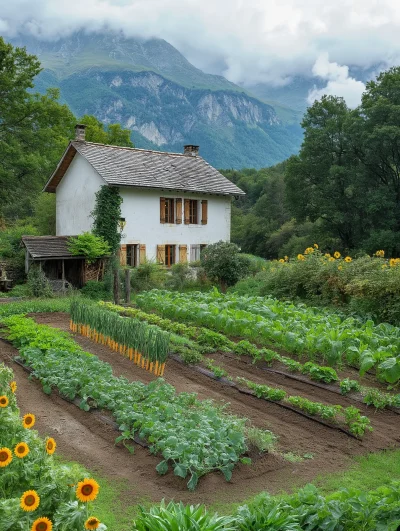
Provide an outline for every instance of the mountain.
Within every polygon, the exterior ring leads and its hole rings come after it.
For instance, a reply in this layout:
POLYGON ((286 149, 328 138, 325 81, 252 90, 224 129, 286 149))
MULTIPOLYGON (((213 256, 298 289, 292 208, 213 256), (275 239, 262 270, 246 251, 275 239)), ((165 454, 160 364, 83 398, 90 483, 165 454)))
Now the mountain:
POLYGON ((11 41, 14 45, 25 46, 40 59, 44 70, 37 77, 35 89, 43 93, 49 87, 59 87, 62 101, 68 104, 76 115, 93 114, 105 123, 118 122, 132 131, 132 139, 137 147, 180 152, 184 144, 199 144, 202 156, 214 166, 238 169, 245 167, 265 167, 281 161, 298 151, 302 138, 302 132, 299 124, 301 113, 285 105, 263 101, 221 76, 207 74, 196 68, 178 50, 162 39, 153 39, 144 41, 109 32, 87 34, 81 31, 54 42, 41 41, 31 37, 20 37, 11 41))

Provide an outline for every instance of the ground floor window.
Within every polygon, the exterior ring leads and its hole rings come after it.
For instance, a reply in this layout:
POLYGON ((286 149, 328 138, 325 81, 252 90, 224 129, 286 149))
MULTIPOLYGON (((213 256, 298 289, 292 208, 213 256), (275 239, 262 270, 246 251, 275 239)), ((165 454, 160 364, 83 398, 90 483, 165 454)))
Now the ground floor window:
POLYGON ((190 248, 190 260, 191 262, 200 260, 201 252, 207 245, 208 244, 192 244, 190 248))
POLYGON ((175 260, 176 246, 167 244, 166 246, 165 244, 165 265, 169 267, 175 264, 175 260))
POLYGON ((137 267, 139 262, 139 244, 130 244, 126 246, 126 265, 133 267, 137 267))

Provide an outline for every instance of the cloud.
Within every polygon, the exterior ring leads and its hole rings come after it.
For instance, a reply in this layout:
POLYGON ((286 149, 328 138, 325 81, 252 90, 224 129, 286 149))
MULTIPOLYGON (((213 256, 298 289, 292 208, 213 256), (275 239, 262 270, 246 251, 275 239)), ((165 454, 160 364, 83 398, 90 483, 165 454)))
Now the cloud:
POLYGON ((365 84, 357 80, 349 75, 349 70, 348 66, 342 66, 335 62, 330 62, 328 53, 323 53, 317 59, 312 69, 313 75, 327 82, 326 86, 322 88, 315 87, 309 92, 308 99, 308 103, 312 104, 315 100, 319 100, 324 95, 340 96, 344 98, 350 108, 354 108, 360 104, 362 94, 365 89, 365 84))
MULTIPOLYGON (((69 0, 65 2, 54 0, 1 0, 1 30, 5 36, 15 36, 18 32, 29 33, 49 39, 65 36, 75 30, 84 28, 88 31, 99 31, 105 26, 115 30, 123 30, 127 36, 147 38, 156 37, 163 38, 179 49, 195 65, 207 71, 224 75, 233 82, 249 85, 259 82, 281 85, 287 83, 296 75, 312 77, 312 69, 321 54, 328 52, 331 61, 343 65, 357 66, 362 70, 381 63, 391 65, 400 60, 400 5, 398 0, 161 0, 69 0)), ((333 87, 337 80, 329 79, 327 84, 333 87)), ((353 82, 347 82, 350 91, 353 82)))

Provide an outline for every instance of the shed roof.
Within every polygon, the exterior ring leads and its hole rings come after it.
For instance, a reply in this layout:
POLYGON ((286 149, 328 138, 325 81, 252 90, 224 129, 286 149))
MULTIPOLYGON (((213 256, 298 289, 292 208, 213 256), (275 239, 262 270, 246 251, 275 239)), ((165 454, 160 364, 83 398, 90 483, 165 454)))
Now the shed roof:
POLYGON ((57 168, 43 190, 55 193, 57 187, 77 152, 87 160, 106 183, 112 186, 120 186, 194 192, 217 195, 246 195, 243 191, 225 177, 201 157, 182 154, 106 145, 83 141, 72 141, 69 145, 57 168))
POLYGON ((69 251, 67 243, 71 236, 22 236, 22 242, 28 251, 33 260, 38 260, 70 258, 85 258, 82 256, 75 256, 69 251))

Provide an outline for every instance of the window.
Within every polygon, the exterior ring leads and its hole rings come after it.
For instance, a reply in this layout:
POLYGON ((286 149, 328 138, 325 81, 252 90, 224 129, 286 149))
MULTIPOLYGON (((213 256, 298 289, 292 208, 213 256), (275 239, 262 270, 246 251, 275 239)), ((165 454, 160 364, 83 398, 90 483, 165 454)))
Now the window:
POLYGON ((165 198, 161 197, 160 200, 160 223, 174 223, 174 199, 172 198, 165 198))
POLYGON ((165 245, 165 265, 169 267, 175 264, 175 245, 165 245))
POLYGON ((133 267, 137 267, 138 265, 138 257, 139 245, 137 244, 133 244, 131 245, 127 245, 126 248, 126 265, 133 267))
POLYGON ((200 260, 201 253, 204 248, 208 246, 205 244, 192 244, 190 248, 190 260, 191 262, 200 260))
POLYGON ((196 200, 191 200, 193 199, 189 200, 189 223, 192 224, 197 224, 198 222, 198 201, 196 200))

